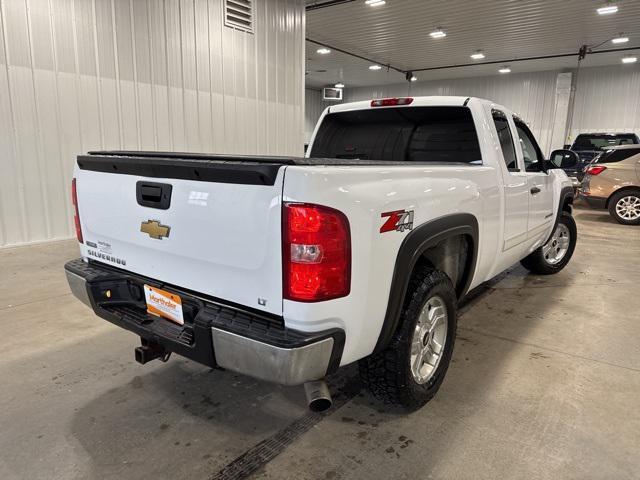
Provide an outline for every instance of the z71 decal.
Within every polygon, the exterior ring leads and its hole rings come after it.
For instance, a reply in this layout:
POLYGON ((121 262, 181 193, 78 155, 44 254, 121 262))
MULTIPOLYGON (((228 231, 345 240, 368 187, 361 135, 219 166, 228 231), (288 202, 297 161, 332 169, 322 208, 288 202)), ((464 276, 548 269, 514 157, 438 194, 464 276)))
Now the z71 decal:
POLYGON ((413 227, 414 210, 398 210, 397 211, 385 212, 381 214, 382 218, 388 217, 380 229, 380 233, 392 231, 397 231, 402 232, 406 230, 411 230, 413 227))

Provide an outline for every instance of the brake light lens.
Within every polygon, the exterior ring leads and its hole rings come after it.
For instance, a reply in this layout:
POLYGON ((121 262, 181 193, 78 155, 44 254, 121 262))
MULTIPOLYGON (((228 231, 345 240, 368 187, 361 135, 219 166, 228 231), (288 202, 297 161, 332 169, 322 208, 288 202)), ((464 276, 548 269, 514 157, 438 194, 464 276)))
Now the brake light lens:
POLYGON ((350 291, 351 269, 351 247, 349 221, 342 212, 325 206, 297 203, 285 203, 283 207, 283 295, 285 299, 304 302, 317 302, 347 296, 350 291))
POLYGON ((375 99, 371 101, 371 107, 397 106, 400 105, 408 105, 412 103, 414 99, 410 97, 399 97, 395 98, 375 99))
POLYGON ((587 168, 586 173, 590 175, 598 175, 608 168, 607 167, 603 165, 597 165, 595 166, 591 166, 587 168))
POLYGON ((76 233, 77 240, 81 243, 83 243, 83 236, 80 221, 78 205, 77 192, 76 180, 74 177, 72 180, 72 202, 74 209, 74 221, 76 233))

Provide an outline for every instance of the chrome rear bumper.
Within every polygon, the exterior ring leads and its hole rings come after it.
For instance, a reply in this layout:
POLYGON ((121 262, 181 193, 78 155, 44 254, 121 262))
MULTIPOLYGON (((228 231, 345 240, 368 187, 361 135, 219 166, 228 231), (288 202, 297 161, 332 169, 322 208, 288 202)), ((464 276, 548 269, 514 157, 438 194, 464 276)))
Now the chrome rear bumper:
POLYGON ((212 338, 216 361, 219 366, 232 371, 275 383, 286 385, 298 385, 306 382, 323 378, 328 370, 333 350, 334 342, 332 337, 325 338, 317 342, 295 348, 282 348, 213 327, 212 332, 212 338))
POLYGON ((92 307, 90 299, 88 292, 85 278, 82 277, 68 270, 65 270, 66 275, 69 286, 72 293, 78 299, 87 306, 92 307))
POLYGON ((220 367, 266 381, 287 385, 295 385, 320 379, 339 368, 345 336, 343 329, 335 329, 319 332, 303 332, 286 327, 281 317, 263 315, 258 312, 242 310, 211 299, 206 299, 145 277, 105 265, 79 259, 66 263, 65 270, 71 292, 103 319, 135 333, 148 342, 211 367, 220 367), (147 312, 142 288, 147 283, 180 295, 185 313, 185 325, 179 325, 147 312))

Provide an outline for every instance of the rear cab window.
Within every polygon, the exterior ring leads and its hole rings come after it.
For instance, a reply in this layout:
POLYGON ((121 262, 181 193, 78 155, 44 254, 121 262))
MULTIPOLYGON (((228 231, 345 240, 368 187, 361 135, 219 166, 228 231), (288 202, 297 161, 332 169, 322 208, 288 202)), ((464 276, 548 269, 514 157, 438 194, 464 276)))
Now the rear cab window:
POLYGON ((314 139, 310 156, 318 158, 361 159, 410 162, 448 162, 482 164, 482 160, 476 128, 471 112, 467 107, 447 106, 428 107, 387 107, 331 113, 325 116, 314 139))

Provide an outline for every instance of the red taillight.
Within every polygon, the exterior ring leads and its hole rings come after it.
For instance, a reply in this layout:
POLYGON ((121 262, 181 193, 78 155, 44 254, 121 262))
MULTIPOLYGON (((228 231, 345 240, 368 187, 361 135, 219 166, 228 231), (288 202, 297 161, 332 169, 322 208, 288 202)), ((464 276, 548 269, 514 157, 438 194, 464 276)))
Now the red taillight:
POLYGON ((292 203, 285 203, 283 209, 283 295, 285 299, 306 302, 315 302, 347 296, 350 291, 351 267, 351 248, 349 223, 345 215, 337 210, 319 205, 292 203))
POLYGON ((72 180, 72 201, 74 209, 74 219, 76 234, 77 238, 80 243, 83 243, 83 238, 81 226, 80 221, 78 205, 77 194, 76 180, 74 177, 72 180))
POLYGON ((594 165, 596 166, 591 166, 587 168, 586 173, 590 175, 598 175, 604 171, 607 167, 603 165, 594 165))
POLYGON ((409 97, 398 97, 400 98, 395 98, 375 99, 371 101, 371 107, 395 106, 400 105, 408 105, 413 102, 413 98, 409 97))

